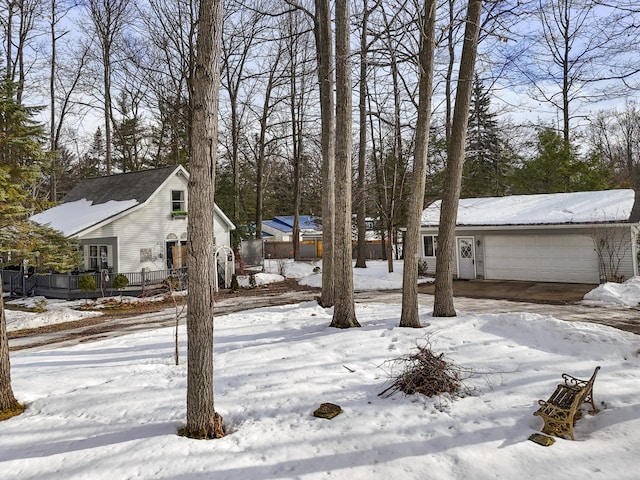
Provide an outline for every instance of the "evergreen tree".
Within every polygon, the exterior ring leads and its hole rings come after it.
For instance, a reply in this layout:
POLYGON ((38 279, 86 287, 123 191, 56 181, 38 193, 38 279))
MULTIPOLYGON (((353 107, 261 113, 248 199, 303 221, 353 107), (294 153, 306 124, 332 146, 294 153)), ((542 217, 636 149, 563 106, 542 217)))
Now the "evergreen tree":
MULTIPOLYGON (((46 138, 43 126, 32 119, 38 112, 37 108, 23 106, 17 101, 15 95, 15 84, 1 75, 0 80, 0 165, 4 170, 4 174, 9 174, 11 182, 18 185, 35 199, 38 193, 39 180, 43 177, 42 173, 51 157, 44 149, 46 138)), ((35 202, 31 201, 31 208, 35 202)))
POLYGON ((100 167, 103 164, 105 156, 105 143, 101 128, 99 126, 93 134, 91 145, 89 149, 83 156, 78 166, 78 176, 80 179, 100 176, 101 172, 100 167))
POLYGON ((485 89, 481 80, 476 75, 474 79, 467 136, 466 154, 463 174, 462 197, 504 196, 508 190, 508 184, 507 180, 511 167, 513 156, 509 149, 506 141, 501 138, 496 114, 490 111, 490 105, 491 101, 489 91, 485 89))
POLYGON ((524 163, 514 174, 514 193, 528 194, 539 193, 552 193, 601 190, 609 187, 612 177, 612 172, 610 168, 603 166, 596 156, 590 156, 584 159, 580 159, 574 145, 566 142, 557 131, 546 126, 538 132, 536 149, 537 153, 534 158, 524 163))
POLYGON ((143 125, 134 101, 123 91, 118 98, 118 109, 121 115, 121 119, 114 122, 114 138, 113 140, 115 157, 113 162, 119 163, 122 172, 143 170, 147 163, 145 148, 146 130, 143 125))
POLYGON ((47 206, 35 197, 39 180, 43 179, 42 167, 47 161, 47 153, 44 149, 44 129, 32 119, 36 111, 18 104, 14 96, 14 86, 4 78, 1 82, 0 99, 0 265, 22 263, 23 258, 29 260, 30 264, 57 270, 68 269, 78 264, 77 249, 74 243, 51 229, 34 224, 28 220, 29 216, 47 206))

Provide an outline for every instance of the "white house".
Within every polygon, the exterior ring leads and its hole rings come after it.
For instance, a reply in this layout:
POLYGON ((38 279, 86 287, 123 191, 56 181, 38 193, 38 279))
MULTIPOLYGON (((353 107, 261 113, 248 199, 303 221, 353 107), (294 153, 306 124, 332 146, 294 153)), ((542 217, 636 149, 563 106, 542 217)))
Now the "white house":
MULTIPOLYGON (((597 283, 608 280, 625 280, 637 274, 637 244, 640 227, 640 208, 635 191, 628 189, 606 191, 508 196, 504 197, 460 199, 456 227, 456 242, 452 270, 457 278, 580 283, 597 283)), ((434 271, 436 263, 438 227, 441 201, 436 201, 425 209, 422 216, 422 256, 426 260, 429 271, 434 271)))
MULTIPOLYGON (((31 217, 34 222, 47 225, 62 232, 66 236, 78 239, 84 255, 84 270, 100 270, 107 269, 111 272, 137 272, 143 269, 160 270, 184 266, 186 260, 184 253, 187 237, 188 209, 188 172, 180 165, 152 170, 140 171, 103 177, 84 179, 67 194, 59 205, 31 217)), ((230 231, 236 227, 216 204, 214 208, 214 238, 217 246, 230 246, 230 231)))

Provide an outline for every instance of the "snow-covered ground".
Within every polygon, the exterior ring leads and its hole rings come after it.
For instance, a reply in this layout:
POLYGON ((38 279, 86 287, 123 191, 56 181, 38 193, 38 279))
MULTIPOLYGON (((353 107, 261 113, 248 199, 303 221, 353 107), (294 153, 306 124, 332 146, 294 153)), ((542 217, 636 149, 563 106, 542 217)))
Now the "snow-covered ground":
MULTIPOLYGON (((455 318, 432 318, 430 308, 421 310, 422 329, 398 328, 400 306, 384 304, 361 304, 355 309, 362 328, 342 330, 328 328, 333 310, 310 303, 253 310, 216 318, 215 371, 216 410, 225 418, 228 436, 212 441, 189 440, 175 435, 185 418, 186 370, 186 332, 180 331, 181 365, 173 362, 173 329, 162 329, 54 350, 12 353, 13 390, 27 408, 24 414, 0 423, 0 479, 178 479, 388 479, 600 478, 637 479, 637 449, 640 444, 640 337, 601 325, 561 321, 552 317, 525 313, 481 314, 462 312, 455 318), (472 392, 462 398, 409 396, 379 397, 394 369, 390 361, 426 342, 457 365, 478 372, 464 382, 472 392), (563 372, 587 379, 599 364, 602 368, 595 383, 594 397, 602 411, 596 416, 585 415, 575 426, 576 441, 559 439, 549 448, 526 440, 543 425, 534 415, 538 400, 549 397, 563 372), (332 420, 313 418, 312 411, 325 401, 340 404, 344 412, 332 420)), ((383 276, 372 268, 355 272, 370 286, 383 276)))

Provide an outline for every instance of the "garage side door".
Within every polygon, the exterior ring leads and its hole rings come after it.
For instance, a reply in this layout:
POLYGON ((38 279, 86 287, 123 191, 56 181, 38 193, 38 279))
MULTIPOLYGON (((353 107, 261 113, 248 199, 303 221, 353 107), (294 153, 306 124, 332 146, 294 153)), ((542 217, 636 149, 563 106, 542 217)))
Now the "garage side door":
POLYGON ((525 235, 519 236, 495 235, 485 237, 485 271, 487 279, 496 279, 553 282, 584 283, 598 283, 599 279, 597 255, 594 248, 592 239, 588 236, 566 235, 525 235))

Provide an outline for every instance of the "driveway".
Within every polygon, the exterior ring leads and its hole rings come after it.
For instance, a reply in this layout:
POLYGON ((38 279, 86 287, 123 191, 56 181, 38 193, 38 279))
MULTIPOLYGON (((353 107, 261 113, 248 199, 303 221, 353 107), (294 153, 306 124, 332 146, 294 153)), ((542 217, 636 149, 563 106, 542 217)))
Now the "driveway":
MULTIPOLYGON (((477 280, 479 281, 454 281, 454 305, 459 313, 496 313, 523 312, 549 315, 562 320, 588 322, 606 325, 640 335, 640 308, 617 305, 593 305, 581 301, 585 294, 597 285, 523 282, 477 280)), ((386 303, 401 303, 401 291, 388 292, 359 292, 356 296, 356 302, 369 302, 382 301, 386 303)), ((434 284, 419 286, 419 305, 432 308, 434 299, 434 284)))
MULTIPOLYGON (((523 302, 554 304, 563 304, 580 302, 586 293, 598 286, 594 284, 530 282, 518 281, 480 280, 458 280, 453 282, 454 290, 454 296, 458 297, 499 299, 523 302)), ((433 294, 435 289, 434 284, 422 284, 419 289, 420 293, 433 294)))
MULTIPOLYGON (((562 320, 588 322, 607 325, 640 335, 640 309, 620 306, 592 306, 581 302, 582 296, 593 287, 579 284, 530 284, 526 282, 454 282, 454 304, 459 314, 525 312, 555 317, 562 320)), ((52 332, 35 330, 22 337, 9 336, 10 350, 34 350, 72 345, 122 335, 139 331, 176 325, 175 310, 170 308, 157 312, 123 318, 110 319, 100 323, 90 322, 86 325, 77 325, 52 332)), ((289 304, 314 300, 319 294, 319 289, 301 289, 292 291, 268 294, 221 298, 217 305, 217 316, 248 309, 289 304)), ((355 294, 355 303, 402 303, 402 294, 400 290, 384 291, 360 291, 355 294)), ((433 285, 420 287, 418 299, 420 305, 428 309, 433 307, 433 285)), ((184 311, 179 323, 184 322, 184 311)))

